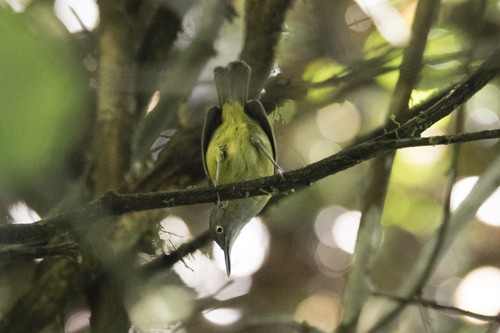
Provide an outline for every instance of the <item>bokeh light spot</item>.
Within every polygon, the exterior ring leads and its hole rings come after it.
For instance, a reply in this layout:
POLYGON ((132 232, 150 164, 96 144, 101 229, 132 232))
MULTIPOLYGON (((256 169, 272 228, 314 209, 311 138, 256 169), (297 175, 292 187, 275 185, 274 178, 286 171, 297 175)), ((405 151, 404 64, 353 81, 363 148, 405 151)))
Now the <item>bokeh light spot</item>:
POLYGON ((32 209, 23 201, 19 201, 15 203, 8 207, 9 214, 13 220, 12 223, 20 223, 24 224, 28 223, 32 223, 41 219, 39 215, 32 209))
POLYGON ((321 271, 326 274, 332 276, 338 276, 339 273, 344 274, 346 269, 351 265, 352 261, 352 255, 341 249, 337 247, 330 247, 319 242, 314 254, 316 263, 321 271))
POLYGON ((356 2, 367 15, 372 18, 377 29, 384 38, 391 44, 395 46, 405 46, 409 42, 410 36, 410 29, 403 17, 395 7, 386 0, 373 1, 371 0, 356 0, 356 2))
POLYGON ((450 205, 451 211, 455 211, 459 206, 465 199, 469 194, 479 178, 476 176, 471 177, 467 177, 460 180, 456 182, 453 186, 450 199, 450 205))
POLYGON ((344 213, 337 217, 333 226, 332 231, 333 238, 338 247, 348 253, 354 253, 355 246, 361 217, 361 212, 357 211, 349 211, 344 213))
MULTIPOLYGON (((407 164, 414 166, 431 166, 436 163, 445 155, 446 151, 446 146, 442 145, 432 146, 413 147, 401 149, 397 152, 398 156, 401 160, 407 164)), ((428 129, 422 133, 422 137, 426 137, 444 135, 443 131, 438 128, 433 127, 428 129)))
POLYGON ((357 32, 361 32, 367 30, 371 26, 372 22, 371 18, 370 18, 362 11, 358 5, 354 4, 354 5, 349 6, 345 13, 345 21, 348 27, 352 30, 357 32))
MULTIPOLYGON (((239 296, 248 292, 249 287, 235 282, 231 284, 227 291, 223 287, 227 285, 227 277, 225 273, 220 270, 214 261, 201 251, 197 250, 189 256, 187 256, 181 261, 175 263, 173 269, 179 276, 186 285, 194 289, 197 293, 198 297, 205 297, 212 296, 224 290, 225 299, 239 296)), ((180 217, 174 215, 170 215, 160 222, 164 232, 159 234, 164 243, 164 251, 168 253, 176 249, 182 244, 190 240, 191 234, 186 224, 180 217)))
MULTIPOLYGON (((269 249, 270 237, 269 232, 267 227, 259 217, 255 217, 243 228, 239 236, 234 243, 231 253, 231 276, 236 277, 244 277, 249 276, 256 272, 263 264, 269 249)), ((214 260, 221 271, 226 272, 224 254, 218 245, 213 245, 213 252, 214 260)))
POLYGON ((84 309, 77 311, 73 312, 66 320, 64 330, 65 333, 71 333, 82 332, 86 328, 90 327, 90 318, 91 314, 89 310, 84 309))
POLYGON ((84 30, 92 30, 97 26, 98 22, 99 11, 96 2, 92 0, 56 0, 54 6, 56 15, 71 33, 78 32, 84 30))
MULTIPOLYGON (((483 266, 472 271, 467 274, 458 286, 455 292, 454 299, 454 305, 468 311, 474 312, 479 314, 495 316, 500 312, 500 269, 490 266, 483 266)), ((467 319, 478 324, 478 320, 467 319)))
POLYGON ((417 166, 424 166, 431 165, 439 161, 441 157, 443 157, 446 151, 446 146, 436 146, 432 147, 428 147, 415 147, 400 149, 398 152, 399 156, 405 163, 417 166))
POLYGON ((321 243, 326 245, 332 247, 336 246, 331 230, 335 221, 338 216, 348 211, 345 207, 334 205, 322 210, 317 216, 314 223, 314 227, 315 233, 317 237, 321 243))
POLYGON ((332 331, 338 324, 339 314, 338 303, 335 297, 328 293, 319 292, 314 294, 313 294, 301 302, 298 306, 294 315, 294 319, 299 322, 305 322, 326 332, 332 331))
POLYGON ((160 222, 160 224, 163 230, 160 234, 160 238, 165 242, 167 249, 169 249, 177 247, 186 241, 191 235, 190 231, 185 223, 180 217, 174 215, 170 215, 160 222))
POLYGON ((500 187, 479 207, 477 214, 478 219, 486 224, 493 226, 500 227, 500 215, 499 211, 500 203, 500 187))
POLYGON ((322 140, 314 143, 310 148, 308 154, 309 162, 314 163, 339 152, 341 148, 337 143, 330 141, 326 140, 322 140))
MULTIPOLYGON (((496 129, 500 128, 500 120, 497 114, 490 110, 485 108, 479 108, 470 112, 466 118, 464 127, 466 132, 470 132, 496 129)), ((498 142, 499 139, 490 139, 486 140, 481 140, 474 143, 481 146, 486 147, 491 146, 498 142)))
POLYGON ((236 309, 228 308, 219 308, 217 309, 212 309, 207 311, 203 313, 203 316, 209 321, 217 325, 224 326, 232 324, 241 318, 241 311, 236 309))
POLYGON ((320 109, 316 115, 316 123, 322 136, 330 140, 337 142, 343 142, 352 139, 359 131, 361 124, 361 118, 359 112, 355 106, 355 105, 348 101, 343 102, 345 103, 334 103, 320 109))
POLYGON ((132 323, 143 331, 153 330, 168 327, 174 323, 184 320, 190 316, 193 310, 195 297, 191 290, 184 287, 173 285, 166 285, 159 288, 153 288, 144 293, 144 296, 140 298, 130 307, 129 312, 132 323))
MULTIPOLYGON (((500 205, 500 186, 479 208, 476 216, 480 221, 486 224, 497 227, 500 226, 500 216, 498 213, 498 208, 500 205)), ((452 189, 450 207, 451 211, 455 211, 470 193, 477 182, 479 178, 476 175, 471 177, 467 177, 460 180, 455 183, 452 189)))

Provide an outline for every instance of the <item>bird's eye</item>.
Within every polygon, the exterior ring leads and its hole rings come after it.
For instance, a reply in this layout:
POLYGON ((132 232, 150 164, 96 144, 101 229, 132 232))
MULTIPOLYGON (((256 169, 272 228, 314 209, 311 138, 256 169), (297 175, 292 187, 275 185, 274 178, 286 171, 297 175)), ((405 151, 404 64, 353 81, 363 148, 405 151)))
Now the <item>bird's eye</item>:
POLYGON ((224 228, 222 226, 218 225, 217 225, 215 229, 216 233, 218 234, 222 234, 224 232, 224 228))

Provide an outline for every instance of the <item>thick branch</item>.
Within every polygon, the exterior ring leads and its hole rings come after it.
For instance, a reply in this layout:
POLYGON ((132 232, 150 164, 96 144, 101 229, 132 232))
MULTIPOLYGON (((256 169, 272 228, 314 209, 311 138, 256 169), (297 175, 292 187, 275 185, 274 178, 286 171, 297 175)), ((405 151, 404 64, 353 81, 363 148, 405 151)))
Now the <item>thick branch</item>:
POLYGON ((135 107, 135 68, 133 44, 130 40, 133 31, 124 7, 115 1, 99 1, 101 17, 99 44, 99 53, 100 59, 98 77, 98 97, 97 114, 93 152, 93 157, 95 162, 94 173, 95 194, 98 196, 110 190, 117 190, 129 165, 131 135, 133 126, 135 107))
POLYGON ((0 247, 0 262, 4 263, 9 262, 23 260, 30 260, 52 256, 66 256, 75 258, 79 253, 79 244, 72 242, 63 243, 52 245, 38 246, 20 245, 16 245, 5 247, 0 247))
POLYGON ((134 138, 133 147, 134 158, 140 160, 147 156, 151 146, 162 131, 172 125, 176 119, 180 105, 186 101, 207 61, 215 54, 214 43, 220 28, 226 18, 232 18, 225 5, 219 1, 212 0, 203 4, 205 13, 202 18, 198 32, 187 49, 177 58, 175 62, 165 75, 165 80, 160 89, 161 95, 160 101, 153 111, 148 114, 146 118, 142 121, 134 138))
POLYGON ((258 96, 264 84, 264 82, 269 76, 274 61, 276 48, 279 41, 283 25, 288 8, 291 6, 292 0, 275 0, 261 1, 247 0, 245 4, 245 37, 243 50, 241 51, 240 58, 249 64, 252 69, 252 77, 249 89, 249 95, 252 99, 258 96))
MULTIPOLYGON (((109 192, 99 199, 90 202, 76 210, 56 217, 36 222, 30 225, 19 225, 15 228, 23 226, 30 229, 44 226, 44 230, 53 230, 49 227, 66 228, 83 228, 100 219, 132 212, 187 205, 215 202, 220 198, 220 200, 228 200, 268 194, 286 193, 311 184, 321 179, 347 169, 362 162, 370 159, 380 153, 397 149, 420 146, 443 145, 496 138, 500 138, 500 129, 449 136, 436 136, 432 137, 399 139, 366 142, 346 149, 334 155, 312 164, 303 168, 277 175, 244 182, 220 186, 215 189, 211 188, 188 189, 171 192, 142 193, 138 194, 121 194, 109 192)), ((2 226, 0 230, 1 235, 11 226, 2 226)), ((6 239, 4 243, 10 243, 6 239)))
MULTIPOLYGON (((181 24, 184 14, 192 5, 194 1, 183 1, 184 5, 181 9, 176 11, 165 3, 161 3, 154 8, 154 13, 148 25, 136 57, 138 69, 137 106, 140 116, 144 115, 146 106, 154 91, 158 89, 158 82, 163 69, 169 56, 173 44, 182 28, 181 24)), ((145 2, 144 7, 152 4, 145 2)))
POLYGON ((42 243, 47 241, 55 234, 56 230, 55 226, 52 224, 48 225, 40 222, 29 224, 4 224, 0 225, 0 244, 9 244, 32 243, 42 243))

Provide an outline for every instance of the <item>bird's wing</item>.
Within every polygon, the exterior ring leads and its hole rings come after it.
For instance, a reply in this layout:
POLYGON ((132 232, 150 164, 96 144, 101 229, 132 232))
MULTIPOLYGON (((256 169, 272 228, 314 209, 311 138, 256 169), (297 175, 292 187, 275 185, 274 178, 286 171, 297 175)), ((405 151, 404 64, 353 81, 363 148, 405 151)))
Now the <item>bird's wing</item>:
POLYGON ((213 186, 212 179, 211 181, 210 177, 206 160, 206 154, 209 144, 214 133, 217 128, 222 122, 221 115, 222 114, 221 110, 217 105, 207 111, 203 129, 202 136, 201 144, 202 150, 202 160, 206 177, 209 185, 213 186))
POLYGON ((264 131, 268 138, 271 144, 272 148, 272 155, 275 162, 277 162, 277 153, 276 144, 272 128, 267 117, 267 115, 263 106, 260 101, 256 100, 250 100, 245 106, 245 112, 249 117, 258 122, 264 131))

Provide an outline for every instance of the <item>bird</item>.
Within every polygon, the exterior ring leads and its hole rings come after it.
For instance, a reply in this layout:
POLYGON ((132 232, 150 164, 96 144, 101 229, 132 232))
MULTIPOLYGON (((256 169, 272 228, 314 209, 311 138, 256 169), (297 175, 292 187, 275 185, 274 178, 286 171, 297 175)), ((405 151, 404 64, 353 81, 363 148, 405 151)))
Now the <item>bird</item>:
MULTIPOLYGON (((276 172, 282 173, 282 169, 277 163, 277 154, 274 134, 263 105, 257 100, 248 100, 248 88, 251 75, 251 69, 245 62, 240 60, 231 62, 225 67, 215 67, 214 72, 214 78, 219 104, 209 109, 206 114, 201 140, 203 165, 208 184, 214 187, 273 175, 276 172)), ((226 271, 229 278, 231 271, 230 255, 232 247, 244 226, 264 208, 270 198, 268 194, 259 196, 220 202, 220 198, 209 216, 209 232, 212 238, 224 252, 226 271)))

